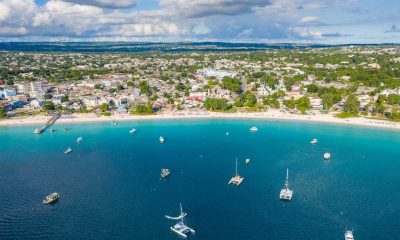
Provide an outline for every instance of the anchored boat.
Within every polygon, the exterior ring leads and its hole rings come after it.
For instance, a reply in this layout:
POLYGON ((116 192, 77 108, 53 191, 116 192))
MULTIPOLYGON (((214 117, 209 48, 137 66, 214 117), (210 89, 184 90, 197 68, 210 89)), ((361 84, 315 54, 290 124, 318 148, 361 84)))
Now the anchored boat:
POLYGON ((345 236, 345 240, 354 240, 353 231, 347 230, 346 229, 345 236))
POLYGON ((245 162, 247 165, 250 163, 250 159, 246 159, 245 162))
POLYGON ((249 129, 251 132, 257 132, 258 130, 258 128, 254 126, 249 129))
POLYGON ((313 140, 309 142, 312 144, 317 144, 318 143, 318 139, 311 139, 313 140))
POLYGON ((134 128, 133 128, 128 132, 131 133, 135 133, 137 130, 134 128))
POLYGON ((159 141, 162 143, 166 140, 161 136, 160 135, 159 141))
POLYGON ((59 200, 60 197, 58 193, 57 192, 53 192, 55 193, 52 193, 47 196, 46 197, 43 201, 43 204, 48 204, 53 203, 59 200))
POLYGON ((178 221, 174 226, 170 227, 170 229, 179 235, 185 238, 186 238, 189 233, 194 234, 195 232, 192 228, 188 227, 184 222, 184 217, 187 216, 187 213, 184 213, 182 207, 181 203, 180 205, 180 215, 177 217, 172 217, 167 215, 165 216, 167 219, 174 220, 178 220, 178 221))
POLYGON ((83 137, 78 137, 76 141, 78 143, 80 143, 83 139, 83 137))
POLYGON ((232 177, 228 183, 229 184, 233 184, 237 186, 238 186, 243 182, 244 178, 244 177, 239 176, 238 173, 237 166, 238 168, 238 162, 236 158, 236 173, 234 177, 232 177))
POLYGON ((328 152, 324 153, 324 156, 323 156, 325 160, 329 160, 331 158, 331 154, 328 152))
POLYGON ((72 152, 72 148, 70 147, 68 147, 64 152, 64 154, 68 154, 72 152))
POLYGON ((285 183, 285 186, 282 190, 281 188, 280 195, 280 199, 286 201, 290 201, 292 198, 293 192, 294 191, 289 189, 289 183, 288 172, 288 168, 287 171, 285 183))

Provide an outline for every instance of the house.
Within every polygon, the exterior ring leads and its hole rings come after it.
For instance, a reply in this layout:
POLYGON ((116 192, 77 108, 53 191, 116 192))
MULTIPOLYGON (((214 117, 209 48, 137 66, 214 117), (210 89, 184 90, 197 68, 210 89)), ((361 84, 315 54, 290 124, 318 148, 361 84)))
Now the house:
POLYGON ((16 96, 17 95, 16 90, 8 90, 4 89, 6 90, 0 90, 0 98, 8 98, 12 96, 16 96))
POLYGON ((41 99, 34 99, 36 100, 32 100, 30 103, 31 106, 35 108, 39 108, 42 107, 45 103, 45 101, 41 99))
POLYGON ((309 97, 311 108, 314 110, 322 110, 323 108, 323 106, 322 99, 317 97, 309 97))
POLYGON ((21 101, 15 100, 17 101, 13 101, 10 103, 12 107, 12 109, 20 108, 23 107, 23 102, 21 101))

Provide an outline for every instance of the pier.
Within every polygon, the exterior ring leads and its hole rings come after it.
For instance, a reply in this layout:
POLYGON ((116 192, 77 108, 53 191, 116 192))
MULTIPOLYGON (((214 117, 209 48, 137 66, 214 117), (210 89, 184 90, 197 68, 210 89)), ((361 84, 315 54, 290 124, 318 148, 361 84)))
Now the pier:
POLYGON ((61 114, 58 113, 58 112, 55 112, 51 113, 52 117, 40 128, 38 128, 35 130, 35 134, 39 134, 43 133, 46 129, 54 124, 59 117, 60 119, 61 114))

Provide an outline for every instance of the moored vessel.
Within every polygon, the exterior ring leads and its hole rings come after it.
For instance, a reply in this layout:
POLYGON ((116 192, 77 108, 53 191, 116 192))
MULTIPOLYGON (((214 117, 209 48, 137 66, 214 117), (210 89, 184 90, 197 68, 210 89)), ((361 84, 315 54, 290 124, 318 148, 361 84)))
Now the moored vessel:
POLYGON ((46 197, 43 201, 43 204, 48 204, 53 203, 59 200, 60 197, 58 193, 57 192, 53 192, 55 193, 52 193, 47 196, 46 197))
POLYGON ((254 126, 249 129, 251 132, 257 132, 258 130, 258 128, 254 126))
POLYGON ((238 173, 237 166, 238 168, 238 162, 236 158, 236 172, 234 177, 232 177, 228 183, 228 184, 232 184, 238 186, 243 182, 244 178, 245 177, 241 177, 238 173))
POLYGON ((170 229, 180 236, 186 238, 189 233, 194 234, 195 232, 196 231, 189 227, 184 223, 184 219, 187 215, 187 213, 183 212, 182 206, 180 203, 180 215, 177 217, 172 217, 167 215, 165 216, 167 219, 174 220, 178 220, 178 221, 175 225, 170 227, 170 229))
POLYGON ((160 135, 159 141, 162 143, 166 140, 161 136, 160 135))
POLYGON ((64 154, 68 154, 72 152, 72 148, 70 147, 68 147, 64 152, 64 154))
POLYGON ((284 201, 290 201, 292 199, 293 191, 294 190, 289 189, 289 183, 288 172, 288 168, 287 171, 285 183, 285 186, 282 190, 281 188, 280 195, 280 199, 284 201))
POLYGON ((331 158, 331 154, 329 152, 325 152, 327 153, 324 153, 323 157, 325 160, 329 160, 331 158))
POLYGON ((170 171, 169 169, 163 168, 161 171, 161 178, 165 178, 169 176, 171 172, 170 171))
POLYGON ((346 240, 354 240, 353 231, 349 230, 346 230, 345 235, 344 233, 345 239, 346 240))

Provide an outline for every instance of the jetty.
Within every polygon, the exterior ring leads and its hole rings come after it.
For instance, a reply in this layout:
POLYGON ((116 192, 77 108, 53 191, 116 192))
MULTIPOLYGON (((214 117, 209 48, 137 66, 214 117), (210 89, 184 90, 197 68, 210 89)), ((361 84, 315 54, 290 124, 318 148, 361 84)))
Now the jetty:
POLYGON ((46 129, 54 124, 61 116, 62 115, 57 112, 55 112, 51 113, 52 117, 40 128, 36 128, 34 132, 35 134, 39 134, 43 133, 46 129))

